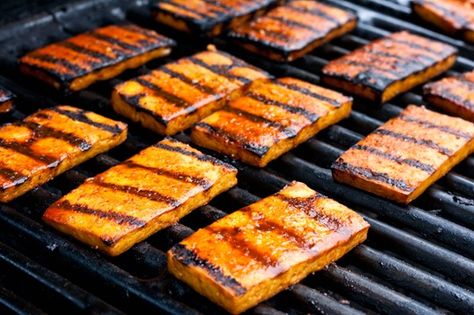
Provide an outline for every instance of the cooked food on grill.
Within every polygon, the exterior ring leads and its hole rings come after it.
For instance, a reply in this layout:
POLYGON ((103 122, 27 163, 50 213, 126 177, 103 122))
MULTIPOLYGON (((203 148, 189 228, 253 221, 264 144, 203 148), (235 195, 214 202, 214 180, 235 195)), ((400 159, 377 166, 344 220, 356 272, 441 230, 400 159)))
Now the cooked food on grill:
POLYGON ((126 124, 103 117, 94 113, 68 106, 59 106, 41 110, 16 123, 6 124, 0 127, 0 202, 7 202, 48 181, 63 172, 98 154, 105 152, 123 142, 127 135, 127 128, 126 124))
POLYGON ((397 117, 390 120, 340 156, 332 166, 333 176, 336 180, 359 188, 398 202, 407 204, 418 197, 422 193, 433 183, 444 175, 457 164, 474 151, 474 124, 461 119, 437 113, 418 106, 410 105, 397 117))
POLYGON ((183 143, 170 139, 164 139, 155 145, 145 149, 126 161, 90 179, 49 207, 43 217, 46 222, 59 230, 76 238, 112 256, 118 255, 157 231, 174 223, 194 209, 205 204, 217 195, 237 184, 236 174, 237 170, 229 165, 202 153, 183 143))
POLYGON ((412 0, 411 2, 413 10, 422 18, 428 22, 440 28, 449 34, 454 35, 461 35, 466 41, 474 42, 474 2, 466 0, 412 0))
POLYGON ((168 268, 179 279, 185 282, 197 291, 233 314, 240 313, 271 297, 289 286, 298 282, 311 273, 338 259, 366 239, 369 225, 361 216, 343 205, 318 193, 299 182, 294 182, 277 193, 231 214, 196 232, 172 248, 168 253, 168 268))
POLYGON ((194 142, 201 146, 230 155, 247 163, 255 166, 264 167, 271 161, 315 135, 318 131, 338 122, 350 114, 352 103, 352 99, 341 94, 294 78, 287 77, 273 80, 258 80, 251 84, 241 96, 230 101, 227 107, 214 113, 198 123, 193 127, 191 136, 194 142))
POLYGON ((0 113, 5 113, 10 111, 13 107, 13 100, 15 97, 15 95, 11 92, 1 87, 0 88, 0 113))
POLYGON ((261 16, 256 18, 249 23, 242 24, 234 27, 229 34, 230 38, 245 49, 277 61, 292 61, 303 56, 310 51, 333 39, 353 30, 357 24, 357 17, 353 14, 338 8, 314 1, 300 0, 293 0, 287 4, 278 7, 261 16))
POLYGON ((112 25, 100 28, 75 36, 63 41, 51 44, 28 53, 20 59, 20 69, 23 73, 37 78, 58 89, 77 91, 85 88, 97 81, 110 79, 118 75, 127 69, 138 67, 153 59, 168 55, 175 44, 174 41, 153 31, 129 24, 130 25, 112 25))
POLYGON ((461 117, 467 120, 474 122, 474 71, 468 72, 458 76, 445 78, 439 81, 427 84, 424 88, 424 97, 426 101, 445 110, 447 112, 461 117))
POLYGON ((240 90, 244 86, 257 79, 270 77, 267 73, 248 64, 243 61, 223 52, 215 51, 204 51, 165 65, 147 74, 125 82, 115 87, 112 97, 112 106, 117 112, 146 127, 161 134, 171 135, 188 128, 201 119, 224 106, 225 102, 240 90))
POLYGON ((266 11, 267 7, 276 4, 280 0, 180 0, 164 0, 157 1, 154 7, 154 15, 156 20, 161 23, 184 32, 190 32, 210 36, 216 36, 222 33, 228 27, 238 25, 266 11))
POLYGON ((403 31, 375 41, 346 55, 328 63, 323 69, 322 81, 329 85, 376 102, 384 103, 401 93, 429 80, 450 68, 456 61, 457 50, 453 47, 446 44, 408 33, 403 31))

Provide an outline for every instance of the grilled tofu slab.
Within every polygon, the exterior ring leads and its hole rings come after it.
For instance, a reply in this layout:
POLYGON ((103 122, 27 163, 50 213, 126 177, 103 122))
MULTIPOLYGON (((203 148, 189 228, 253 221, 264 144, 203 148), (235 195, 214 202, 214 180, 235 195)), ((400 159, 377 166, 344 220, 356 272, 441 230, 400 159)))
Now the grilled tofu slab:
POLYGON ((242 24, 233 28, 229 35, 230 39, 249 51, 262 55, 272 60, 289 62, 301 57, 310 51, 337 37, 349 32, 357 26, 357 17, 351 13, 316 1, 298 0, 292 0, 288 4, 280 6, 257 18, 248 23, 242 24))
POLYGON ((424 86, 424 99, 428 102, 438 107, 451 114, 457 115, 474 123, 474 71, 472 72, 468 72, 458 76, 445 78, 436 82, 430 83, 424 86))
POLYGON ((472 1, 460 0, 412 0, 411 4, 414 12, 418 14, 421 18, 445 31, 447 33, 451 35, 461 35, 466 41, 474 42, 474 4, 472 1))
POLYGON ((41 110, 16 123, 7 124, 0 127, 0 202, 7 202, 48 181, 63 172, 83 162, 120 144, 127 138, 127 128, 126 124, 106 118, 91 112, 68 106, 59 106, 41 110))
POLYGON ((271 161, 313 136, 321 130, 341 120, 350 114, 352 103, 352 99, 341 94, 294 78, 287 77, 273 80, 262 80, 256 81, 239 97, 229 102, 227 107, 214 113, 198 123, 193 127, 191 136, 194 142, 201 146, 226 154, 255 166, 264 167, 271 161))
POLYGON ((457 50, 453 47, 443 43, 431 40, 405 32, 399 32, 375 41, 344 56, 330 62, 323 68, 322 81, 329 85, 375 102, 384 103, 401 93, 429 80, 450 68, 456 61, 457 50))
POLYGON ((175 44, 174 41, 153 31, 129 24, 130 25, 111 25, 78 35, 63 41, 51 44, 28 53, 20 59, 20 69, 23 73, 37 78, 56 88, 71 91, 77 91, 85 88, 97 81, 110 79, 118 75, 127 69, 138 67, 153 59, 168 55, 175 44))
POLYGON ((268 7, 276 4, 280 0, 167 0, 157 1, 154 7, 154 16, 157 21, 178 30, 186 32, 191 32, 207 36, 216 36, 222 33, 228 27, 238 25, 266 11, 268 7))
POLYGON ((248 64, 243 61, 223 52, 215 51, 204 51, 165 65, 147 74, 125 82, 115 87, 112 96, 112 105, 115 110, 133 121, 141 123, 145 127, 163 135, 172 135, 190 127, 196 122, 224 106, 225 102, 254 80, 269 77, 267 73, 248 64))
POLYGON ((11 92, 10 91, 0 87, 0 113, 5 113, 11 111, 13 108, 13 101, 15 97, 15 95, 11 92))
POLYGON ((444 175, 457 164, 474 151, 474 124, 461 119, 437 113, 418 106, 410 105, 397 117, 390 120, 344 153, 332 164, 332 172, 335 180, 345 183, 397 202, 407 204, 418 197, 422 193, 433 183, 444 175))
POLYGON ((234 186, 237 182, 235 168, 223 162, 203 154, 187 145, 172 139, 165 139, 139 153, 128 160, 92 178, 56 202, 47 209, 43 217, 46 223, 111 256, 117 256, 157 231, 174 223, 194 209, 205 204, 218 194, 234 186))
POLYGON ((359 215, 341 204, 318 193, 299 182, 294 182, 277 193, 231 214, 196 232, 169 250, 168 255, 168 268, 177 278, 185 282, 198 292, 232 313, 240 313, 271 297, 315 271, 338 259, 366 239, 369 224, 359 215))

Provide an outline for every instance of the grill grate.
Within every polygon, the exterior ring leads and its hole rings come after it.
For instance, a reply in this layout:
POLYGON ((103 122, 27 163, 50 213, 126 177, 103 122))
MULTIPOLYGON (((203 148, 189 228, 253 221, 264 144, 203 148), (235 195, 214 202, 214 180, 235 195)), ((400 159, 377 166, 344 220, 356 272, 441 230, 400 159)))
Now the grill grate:
MULTIPOLYGON (((421 104, 420 88, 397 98, 380 108, 357 100, 350 118, 331 127, 262 170, 235 163, 240 170, 239 185, 184 218, 180 223, 161 231, 117 258, 107 258, 59 234, 41 223, 40 217, 47 206, 90 176, 102 171, 158 141, 160 137, 135 125, 130 126, 129 138, 124 144, 81 165, 6 205, 0 205, 0 313, 73 313, 116 314, 140 311, 180 314, 216 313, 222 311, 167 273, 165 252, 171 246, 197 229, 235 210, 279 189, 291 179, 302 180, 312 187, 346 204, 361 213, 371 225, 368 240, 342 259, 250 311, 257 314, 312 313, 347 314, 370 313, 421 313, 426 314, 452 312, 468 313, 474 309, 474 277, 468 277, 474 273, 474 157, 470 157, 432 187, 412 205, 404 207, 334 182, 328 167, 339 154, 410 103, 421 104)), ((56 9, 43 12, 0 28, 1 83, 21 96, 17 110, 0 120, 4 122, 21 118, 41 107, 59 103, 76 105, 119 120, 124 119, 113 113, 108 100, 113 85, 164 63, 205 48, 207 42, 187 37, 155 24, 149 14, 149 3, 145 1, 82 0, 56 9), (151 63, 108 82, 100 83, 75 95, 63 96, 19 75, 16 69, 16 58, 32 48, 79 33, 91 28, 126 19, 177 39, 179 47, 169 58, 151 63)), ((220 40, 215 40, 217 46, 277 75, 289 75, 317 83, 319 70, 326 62, 391 31, 405 29, 455 45, 462 56, 450 74, 474 69, 474 62, 467 58, 474 48, 458 40, 451 39, 426 28, 410 15, 406 0, 362 0, 351 2, 343 0, 326 0, 330 3, 359 12, 360 24, 356 31, 289 65, 276 64, 244 53, 220 40)), ((178 139, 189 142, 189 136, 180 133, 178 139)))

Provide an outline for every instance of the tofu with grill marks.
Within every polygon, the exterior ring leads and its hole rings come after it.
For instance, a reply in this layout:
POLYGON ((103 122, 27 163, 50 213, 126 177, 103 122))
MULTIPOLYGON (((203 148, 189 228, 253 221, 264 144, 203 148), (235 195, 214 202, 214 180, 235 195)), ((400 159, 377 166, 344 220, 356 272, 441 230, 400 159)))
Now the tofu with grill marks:
POLYGON ((407 204, 415 199, 421 194, 432 184, 474 151, 474 124, 464 120, 441 114, 411 104, 397 117, 390 120, 341 155, 332 166, 333 179, 345 183, 397 202, 407 204))
POLYGON ((131 247, 159 230, 171 225, 196 208, 206 204, 217 195, 237 184, 235 167, 203 154, 187 145, 172 139, 165 139, 139 153, 131 158, 88 180, 76 189, 63 197, 48 208, 43 216, 45 222, 59 230, 111 256, 119 255, 131 247))
POLYGON ((322 82, 333 87, 378 103, 384 103, 416 86, 425 82, 449 69, 455 63, 457 56, 457 51, 454 47, 437 41, 431 40, 404 31, 395 33, 366 45, 348 54, 330 62, 323 67, 322 82))
POLYGON ((1 87, 0 88, 0 113, 6 113, 12 110, 14 105, 13 100, 14 102, 15 95, 11 92, 8 90, 1 87))
POLYGON ((196 122, 223 107, 226 101, 239 94, 241 89, 255 80, 269 77, 268 73, 254 67, 241 60, 223 52, 208 50, 167 64, 147 74, 125 82, 115 87, 112 96, 112 105, 115 111, 153 131, 166 135, 173 135, 190 127, 196 122))
POLYGON ((229 102, 227 107, 209 116, 195 125, 192 129, 192 141, 199 145, 231 156, 254 166, 263 167, 273 160, 315 135, 319 131, 345 118, 351 113, 352 99, 341 94, 294 78, 287 77, 273 80, 259 80, 250 85, 242 95, 229 102))
POLYGON ((435 82, 430 83, 424 86, 424 99, 431 104, 441 108, 448 113, 459 116, 474 123, 474 71, 471 72, 468 72, 458 76, 448 77, 435 82))
POLYGON ((341 204, 318 193, 299 182, 294 182, 277 193, 239 210, 196 232, 173 247, 168 252, 168 268, 172 274, 189 285, 198 292, 234 314, 240 313, 275 295, 290 286, 300 281, 311 273, 338 259, 366 239, 369 225, 360 215, 341 204))
POLYGON ((15 123, 6 124, 0 127, 0 202, 7 202, 48 181, 65 171, 81 163, 122 143, 127 138, 127 125, 121 122, 115 121, 93 113, 69 106, 59 106, 41 110, 29 116, 22 121, 15 123))
POLYGON ((269 12, 246 23, 234 27, 229 34, 230 39, 247 50, 264 56, 272 60, 289 62, 301 57, 312 50, 331 40, 355 29, 357 22, 357 17, 351 13, 338 8, 314 1, 300 0, 294 0, 284 5, 277 7, 269 12))
POLYGON ((126 25, 111 25, 103 27, 51 44, 28 53, 19 60, 21 73, 35 77, 56 88, 68 91, 77 91, 85 88, 97 81, 110 79, 118 75, 127 69, 136 68, 154 59, 169 55, 176 42, 155 32, 132 24, 126 25))

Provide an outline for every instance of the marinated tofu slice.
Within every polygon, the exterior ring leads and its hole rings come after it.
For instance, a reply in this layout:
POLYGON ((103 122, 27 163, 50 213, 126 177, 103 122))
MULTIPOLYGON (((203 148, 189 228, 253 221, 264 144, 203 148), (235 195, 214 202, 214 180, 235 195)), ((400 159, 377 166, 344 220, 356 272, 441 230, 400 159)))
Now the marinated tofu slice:
POLYGON ((300 0, 294 0, 285 5, 280 6, 257 18, 248 23, 234 27, 229 34, 230 39, 249 51, 259 54, 276 61, 292 61, 303 56, 310 51, 333 39, 353 30, 357 24, 357 17, 353 14, 338 8, 314 1, 300 0))
POLYGON ((107 80, 118 75, 127 69, 136 68, 151 60, 168 55, 175 44, 173 40, 163 36, 151 30, 145 29, 135 25, 111 25, 100 28, 75 36, 63 41, 51 44, 28 53, 20 59, 20 69, 23 73, 37 78, 56 88, 71 91, 76 91, 84 89, 93 83, 100 80, 107 80))
POLYGON ((340 258, 354 247, 365 240, 369 226, 360 215, 341 204, 318 193, 299 182, 294 182, 277 193, 239 210, 194 233, 168 251, 168 267, 171 273, 197 291, 233 314, 241 313, 305 278, 309 274, 340 258))
POLYGON ((416 86, 423 83, 447 70, 456 62, 457 50, 452 46, 405 32, 399 32, 375 41, 344 56, 330 62, 323 68, 322 81, 329 85, 375 102, 384 103, 401 93, 407 91, 416 86))
POLYGON ((421 18, 445 31, 447 33, 451 35, 461 35, 466 41, 474 42, 474 2, 463 0, 412 0, 411 4, 414 12, 418 14, 421 18))
POLYGON ((127 125, 121 122, 115 121, 93 113, 69 106, 59 106, 41 110, 16 123, 6 124, 0 127, 0 202, 7 202, 48 181, 63 172, 87 160, 116 146, 125 141, 127 134, 127 125))
POLYGON ((207 36, 217 36, 223 32, 226 28, 238 25, 266 11, 268 6, 274 5, 280 0, 167 0, 157 1, 154 7, 154 15, 156 20, 161 23, 181 31, 195 33, 207 36))
POLYGON ((155 145, 145 149, 131 158, 90 179, 49 207, 43 217, 46 223, 111 256, 119 255, 131 247, 159 230, 175 223, 181 218, 196 208, 206 204, 217 195, 237 184, 236 169, 225 163, 204 154, 183 143, 170 139, 164 139, 155 145))
POLYGON ((415 199, 437 180, 443 176, 457 164, 474 151, 474 124, 462 119, 440 114, 411 104, 397 117, 390 120, 344 153, 332 164, 332 173, 335 180, 345 183, 397 202, 407 204, 415 199))
POLYGON ((115 87, 112 96, 112 105, 115 111, 136 122, 140 123, 145 127, 163 135, 173 135, 192 126, 196 122, 224 106, 225 102, 247 85, 257 79, 268 78, 269 74, 246 63, 226 53, 218 51, 203 51, 192 56, 183 58, 175 62, 169 63, 147 74, 125 82, 115 87))
POLYGON ((436 82, 425 85, 424 90, 424 99, 431 104, 437 106, 447 112, 461 117, 474 123, 474 71, 472 72, 468 72, 458 76, 445 78, 436 82))
POLYGON ((8 90, 1 87, 0 88, 0 113, 5 113, 11 111, 13 108, 13 101, 15 97, 13 93, 8 90))
POLYGON ((264 167, 271 161, 305 141, 321 130, 345 118, 351 113, 352 99, 341 94, 294 78, 287 77, 273 80, 262 80, 256 81, 239 97, 229 102, 227 107, 209 116, 195 125, 192 129, 191 139, 199 145, 231 156, 254 166, 264 167))

